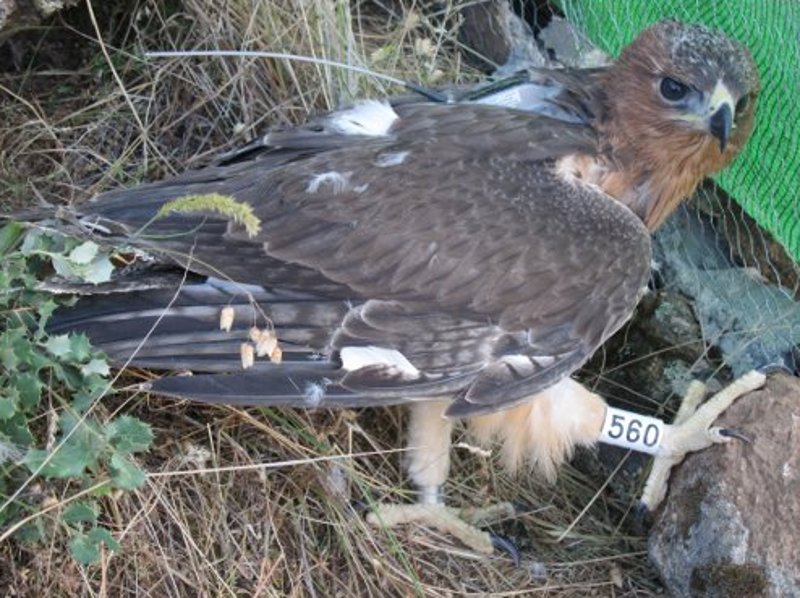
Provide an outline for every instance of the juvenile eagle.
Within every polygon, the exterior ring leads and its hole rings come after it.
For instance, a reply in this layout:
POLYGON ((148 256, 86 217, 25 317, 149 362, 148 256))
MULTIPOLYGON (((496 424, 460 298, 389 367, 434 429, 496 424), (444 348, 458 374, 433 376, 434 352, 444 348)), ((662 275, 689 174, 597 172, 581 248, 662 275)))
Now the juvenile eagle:
POLYGON ((705 177, 727 166, 749 138, 759 83, 754 62, 746 49, 724 35, 701 26, 664 21, 642 32, 610 67, 587 70, 535 70, 525 89, 539 99, 534 110, 522 111, 475 102, 367 101, 327 115, 306 126, 278 131, 204 169, 140 187, 108 192, 81 206, 71 221, 109 243, 122 242, 203 278, 186 283, 174 299, 174 287, 88 297, 58 314, 50 331, 83 331, 116 361, 165 370, 191 370, 195 376, 166 376, 151 383, 153 393, 216 403, 333 408, 408 404, 410 408, 408 473, 420 492, 420 505, 384 505, 372 516, 386 523, 432 519, 478 549, 491 552, 490 536, 468 527, 443 505, 441 489, 447 478, 453 421, 462 419, 480 442, 500 442, 505 463, 512 469, 527 460, 550 477, 575 446, 614 441, 672 459, 729 437, 711 423, 735 397, 762 383, 763 376, 751 373, 740 387, 703 407, 682 425, 662 425, 612 408, 569 377, 630 317, 650 273, 650 234, 705 177), (212 210, 155 216, 167 201, 213 192, 249 205, 262 224, 253 237, 236 220, 212 210), (258 358, 244 370, 240 354, 274 352, 277 341, 283 359, 258 358), (220 313, 234 314, 231 330, 219 328, 220 313))

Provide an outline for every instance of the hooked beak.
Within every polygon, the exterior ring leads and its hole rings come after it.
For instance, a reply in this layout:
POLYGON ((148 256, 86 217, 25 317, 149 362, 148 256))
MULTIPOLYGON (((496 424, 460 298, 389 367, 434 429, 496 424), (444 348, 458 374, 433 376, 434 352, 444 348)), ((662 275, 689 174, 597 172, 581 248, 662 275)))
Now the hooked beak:
POLYGON ((724 152, 728 142, 733 122, 733 113, 730 105, 726 102, 721 105, 711 117, 709 123, 709 132, 719 140, 720 146, 720 151, 724 152))
POLYGON ((718 139, 720 144, 720 151, 723 152, 727 146, 733 126, 734 102, 732 95, 726 85, 720 80, 715 87, 709 99, 708 109, 711 116, 708 122, 708 131, 718 139))

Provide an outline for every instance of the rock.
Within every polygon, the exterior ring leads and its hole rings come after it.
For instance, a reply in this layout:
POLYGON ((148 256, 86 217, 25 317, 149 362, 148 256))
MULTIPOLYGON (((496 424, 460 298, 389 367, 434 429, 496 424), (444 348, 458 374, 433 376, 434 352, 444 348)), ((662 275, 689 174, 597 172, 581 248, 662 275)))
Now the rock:
POLYGON ((16 0, 0 0, 0 30, 4 27, 10 16, 15 12, 16 8, 16 0))
POLYGON ((47 17, 64 8, 76 5, 80 0, 0 0, 0 30, 18 24, 33 23, 37 22, 43 18, 47 17))
POLYGON ((539 34, 539 38, 547 53, 562 65, 574 68, 592 68, 608 65, 611 61, 611 57, 595 46, 584 33, 564 18, 558 17, 553 17, 546 27, 539 34))
POLYGON ((793 290, 797 280, 782 272, 788 269, 782 260, 773 263, 774 250, 767 234, 756 230, 751 235, 763 241, 759 253, 752 240, 748 246, 741 239, 748 236, 754 224, 733 212, 722 218, 729 203, 718 188, 710 185, 699 190, 691 201, 676 211, 654 236, 654 260, 661 286, 666 290, 683 295, 689 299, 696 318, 700 324, 705 342, 719 348, 724 362, 737 378, 752 369, 772 365, 796 367, 795 348, 800 342, 800 302, 795 298, 793 290), (762 271, 771 273, 769 277, 763 275, 762 271))
POLYGON ((542 66, 546 63, 537 48, 533 33, 528 24, 514 12, 510 3, 506 1, 467 4, 460 10, 462 21, 458 31, 459 40, 469 51, 462 54, 467 62, 487 72, 492 72, 505 65, 513 65, 508 68, 508 75, 516 70, 537 66, 542 66))
POLYGON ((800 436, 800 379, 781 373, 770 377, 765 388, 740 399, 719 420, 754 439, 752 444, 733 442, 690 455, 673 473, 666 505, 656 519, 648 543, 650 558, 657 567, 668 590, 675 596, 748 596, 800 596, 800 436))
POLYGON ((652 344, 651 350, 669 351, 669 358, 677 357, 687 363, 694 363, 702 358, 706 349, 701 328, 695 316, 692 305, 683 294, 668 291, 651 294, 643 299, 637 312, 638 322, 642 332, 652 344))

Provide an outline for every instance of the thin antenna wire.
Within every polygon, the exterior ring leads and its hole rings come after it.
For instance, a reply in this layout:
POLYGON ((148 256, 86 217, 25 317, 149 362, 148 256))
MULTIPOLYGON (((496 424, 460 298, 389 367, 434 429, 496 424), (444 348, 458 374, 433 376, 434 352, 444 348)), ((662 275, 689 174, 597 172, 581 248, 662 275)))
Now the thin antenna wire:
POLYGON ((145 58, 192 57, 234 57, 257 58, 269 58, 302 62, 335 67, 366 75, 398 85, 436 102, 446 103, 450 100, 445 94, 387 75, 364 68, 326 59, 286 53, 261 51, 235 51, 213 50, 200 50, 198 51, 154 51, 145 53, 145 58))

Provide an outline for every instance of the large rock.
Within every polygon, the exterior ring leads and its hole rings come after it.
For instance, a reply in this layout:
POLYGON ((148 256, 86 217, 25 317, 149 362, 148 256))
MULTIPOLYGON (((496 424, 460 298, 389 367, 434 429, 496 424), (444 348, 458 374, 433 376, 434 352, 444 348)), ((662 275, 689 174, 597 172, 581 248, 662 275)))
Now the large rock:
POLYGON ((693 454, 673 473, 667 503, 655 522, 649 541, 649 555, 659 569, 667 589, 676 597, 693 596, 725 597, 730 596, 800 596, 800 379, 782 374, 771 376, 765 388, 740 399, 720 419, 725 425, 737 428, 753 438, 753 444, 734 442, 693 454))
POLYGON ((459 41, 470 50, 462 54, 467 62, 488 72, 495 72, 498 68, 511 64, 508 74, 518 69, 545 65, 545 60, 537 48, 533 33, 529 25, 515 13, 508 1, 467 3, 460 9, 461 23, 458 29, 459 41))

